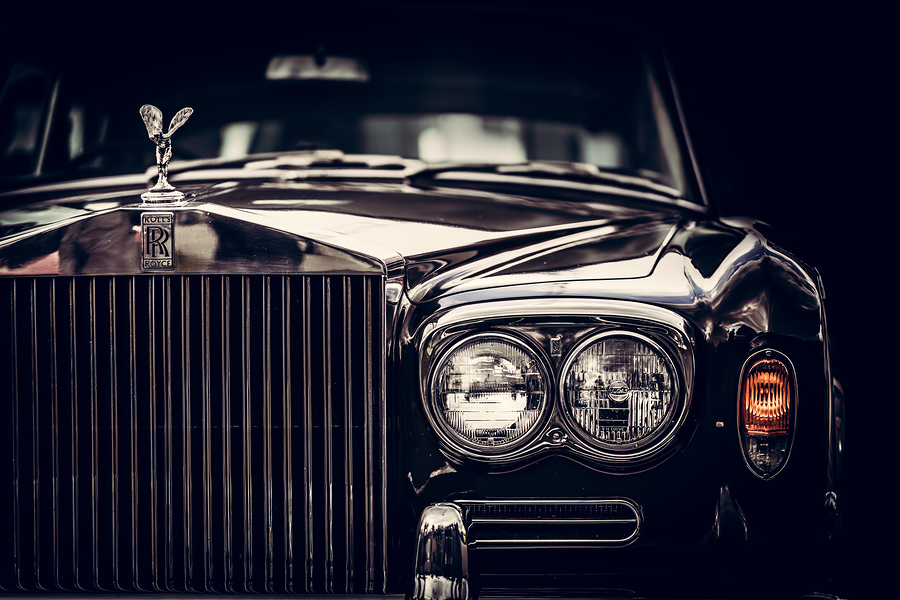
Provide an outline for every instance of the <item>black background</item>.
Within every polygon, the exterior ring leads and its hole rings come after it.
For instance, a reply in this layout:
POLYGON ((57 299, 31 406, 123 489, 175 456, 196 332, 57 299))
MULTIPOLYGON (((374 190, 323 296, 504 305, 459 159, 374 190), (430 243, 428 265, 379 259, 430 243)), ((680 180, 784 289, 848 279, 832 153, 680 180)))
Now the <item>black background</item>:
MULTIPOLYGON (((893 377, 897 365, 894 273, 898 195, 892 144, 896 113, 889 93, 897 72, 886 29, 890 17, 861 5, 839 10, 822 5, 792 6, 745 4, 740 6, 651 4, 643 2, 625 7, 604 4, 506 3, 519 9, 571 11, 576 17, 600 17, 641 24, 667 49, 681 93, 686 117, 709 188, 709 195, 720 214, 757 217, 778 229, 781 243, 820 272, 826 288, 834 371, 844 385, 847 402, 843 552, 833 559, 841 595, 853 598, 880 597, 897 558, 894 498, 893 439, 897 438, 898 394, 893 377)), ((300 35, 315 29, 320 19, 338 19, 352 9, 343 3, 322 17, 321 4, 299 3, 293 6, 218 4, 203 8, 160 2, 108 11, 74 6, 62 14, 48 8, 18 7, 0 25, 0 41, 5 63, 13 55, 75 51, 85 58, 104 53, 135 54, 135 66, 155 77, 183 50, 200 45, 247 45, 276 33, 300 35)), ((776 557, 787 566, 804 557, 776 557)))
POLYGON ((761 219, 778 229, 781 243, 821 273, 825 285, 833 369, 846 393, 846 424, 844 512, 844 547, 833 563, 841 595, 856 598, 888 597, 887 588, 896 557, 896 529, 891 508, 897 399, 888 382, 897 362, 893 322, 895 290, 893 272, 898 193, 891 183, 897 151, 890 152, 887 72, 891 72, 887 39, 878 15, 843 11, 826 12, 821 8, 748 7, 744 10, 711 11, 696 9, 678 15, 656 10, 651 27, 668 51, 682 95, 685 111, 713 199, 722 215, 745 215, 761 219))

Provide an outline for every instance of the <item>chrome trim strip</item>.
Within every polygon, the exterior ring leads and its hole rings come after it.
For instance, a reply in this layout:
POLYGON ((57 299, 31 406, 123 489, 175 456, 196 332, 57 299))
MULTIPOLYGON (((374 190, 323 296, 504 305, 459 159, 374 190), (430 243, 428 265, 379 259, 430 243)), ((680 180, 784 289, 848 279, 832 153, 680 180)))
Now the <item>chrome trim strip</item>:
POLYGON ((111 463, 111 503, 112 507, 111 516, 111 543, 114 550, 112 558, 112 580, 114 590, 123 590, 119 580, 119 575, 120 519, 119 514, 120 492, 119 447, 119 414, 118 355, 116 351, 117 327, 117 308, 115 280, 110 279, 108 283, 109 314, 110 406, 111 437, 110 441, 111 463))
POLYGON ((44 120, 44 125, 40 140, 40 144, 34 166, 33 177, 40 177, 43 173, 43 166, 53 125, 61 80, 58 76, 54 81, 53 86, 50 92, 46 112, 43 116, 44 120))
POLYGON ((581 519, 577 518, 531 519, 483 518, 474 518, 470 519, 470 523, 491 524, 534 525, 552 525, 585 524, 595 525, 616 524, 622 524, 639 523, 637 517, 630 519, 611 519, 607 520, 599 519, 581 519))
MULTIPOLYGON (((331 385, 324 385, 324 464, 325 469, 324 494, 324 510, 325 526, 324 541, 326 550, 325 561, 325 593, 333 593, 334 571, 333 528, 333 414, 332 410, 333 398, 331 385)), ((324 359, 322 365, 324 382, 333 382, 332 376, 333 368, 331 356, 332 349, 331 304, 332 300, 331 277, 325 277, 323 289, 323 312, 322 316, 325 330, 322 342, 322 350, 324 359)))
POLYGON ((150 344, 151 348, 148 360, 150 394, 147 408, 149 416, 149 433, 148 437, 150 460, 150 513, 151 525, 150 529, 151 545, 151 586, 154 591, 160 591, 158 563, 159 558, 158 537, 158 489, 156 439, 156 408, 153 401, 158 397, 156 382, 157 362, 157 338, 155 334, 157 329, 157 313, 156 309, 157 279, 152 277, 148 286, 148 298, 150 329, 150 344))
POLYGON ((183 524, 184 532, 183 540, 184 546, 183 554, 184 566, 184 584, 187 591, 194 591, 193 556, 192 532, 193 528, 192 479, 191 436, 192 432, 191 405, 191 381, 190 374, 192 370, 191 361, 190 335, 191 325, 190 294, 191 278, 182 276, 180 290, 180 307, 183 318, 181 326, 182 387, 182 479, 183 524))
POLYGON ((629 319, 636 321, 644 320, 658 322, 679 330, 688 330, 690 326, 685 319, 673 311, 641 302, 607 299, 569 298, 541 298, 539 304, 533 300, 500 300, 460 306, 435 315, 423 328, 422 337, 433 335, 434 330, 465 323, 476 323, 503 318, 509 320, 531 316, 585 317, 601 319, 608 317, 629 319))
POLYGON ((243 438, 242 461, 243 539, 243 591, 252 592, 252 583, 253 549, 252 545, 253 505, 252 482, 253 477, 251 437, 253 425, 252 419, 251 360, 250 327, 250 278, 242 274, 240 281, 241 344, 242 350, 241 363, 243 388, 242 389, 242 401, 243 415, 242 422, 243 438))
POLYGON ((57 279, 52 279, 50 283, 50 370, 52 402, 51 441, 52 471, 52 491, 53 503, 52 513, 53 543, 52 560, 55 588, 60 589, 60 559, 59 554, 61 542, 60 537, 60 488, 59 439, 61 428, 59 424, 59 401, 58 352, 57 348, 58 340, 56 293, 57 295, 57 279))
POLYGON ((284 585, 289 594, 294 594, 294 549, 293 540, 294 536, 293 525, 294 518, 293 471, 291 436, 293 425, 291 417, 291 376, 290 372, 291 356, 291 278, 281 275, 281 307, 282 329, 284 333, 281 338, 281 386, 284 391, 281 400, 281 409, 283 429, 282 446, 283 451, 282 474, 284 481, 284 585))
POLYGON ((223 469, 224 535, 223 554, 225 582, 225 591, 231 593, 235 591, 234 570, 235 559, 233 546, 234 542, 232 470, 233 466, 232 429, 232 421, 231 408, 232 404, 231 381, 231 301, 232 277, 226 276, 220 280, 222 290, 221 299, 221 329, 223 337, 222 369, 223 399, 222 408, 223 422, 222 431, 224 454, 223 469))
POLYGON ((19 359, 17 351, 19 339, 17 295, 18 281, 14 280, 10 288, 11 322, 11 342, 10 355, 12 360, 11 384, 12 430, 13 446, 12 450, 13 490, 13 503, 12 512, 14 521, 12 542, 15 549, 13 560, 16 577, 16 584, 19 589, 25 590, 21 580, 22 568, 20 557, 24 556, 21 550, 20 513, 20 478, 19 437, 18 417, 20 412, 18 407, 20 395, 19 390, 19 359))
POLYGON ((202 475, 204 560, 203 587, 204 591, 213 591, 215 586, 213 579, 214 575, 214 566, 212 538, 213 534, 212 519, 213 515, 212 500, 212 396, 211 388, 212 364, 210 276, 202 276, 201 281, 201 316, 202 370, 201 374, 202 406, 202 424, 203 471, 202 475))
POLYGON ((343 363, 343 380, 345 384, 344 395, 344 475, 345 541, 346 555, 345 573, 346 591, 353 591, 354 585, 354 513, 353 467, 354 449, 352 434, 353 430, 353 394, 352 377, 353 369, 351 353, 353 346, 353 337, 351 278, 344 275, 343 280, 344 293, 343 298, 343 355, 345 359, 343 363))
MULTIPOLYGON (((78 362, 75 353, 75 343, 77 339, 77 334, 75 328, 75 279, 69 279, 69 413, 72 417, 72 444, 69 455, 72 477, 71 481, 72 489, 72 578, 76 590, 82 590, 78 570, 81 563, 78 559, 78 431, 78 379, 75 375, 78 362)), ((17 529, 19 521, 17 517, 16 522, 17 529)), ((15 308, 12 312, 15 316, 15 308)))
POLYGON ((313 432, 312 411, 312 357, 311 320, 312 294, 311 281, 309 277, 303 277, 303 308, 302 312, 304 320, 303 337, 303 372, 304 384, 303 393, 304 425, 304 513, 306 517, 306 535, 304 539, 305 571, 305 592, 314 593, 314 584, 313 580, 314 570, 314 535, 313 482, 312 478, 313 468, 313 451, 312 436, 313 432))
POLYGON ((99 459, 99 427, 98 416, 99 408, 97 356, 97 348, 98 344, 97 331, 96 277, 90 277, 89 282, 89 337, 91 350, 89 355, 90 375, 90 401, 89 405, 91 426, 90 443, 91 470, 90 477, 90 493, 92 510, 91 514, 92 582, 95 589, 100 589, 99 556, 99 499, 98 495, 99 459))
POLYGON ((136 590, 141 590, 139 585, 140 573, 139 566, 141 562, 139 555, 140 530, 139 509, 139 444, 136 436, 139 429, 139 402, 137 376, 138 372, 136 304, 137 297, 136 284, 136 277, 132 276, 128 280, 128 304, 129 338, 128 350, 129 354, 129 387, 131 432, 129 438, 130 476, 131 510, 130 523, 133 534, 131 544, 132 584, 136 590))
POLYGON ((365 295, 364 318, 366 330, 366 362, 364 366, 367 385, 365 391, 365 412, 366 416, 365 433, 365 458, 366 470, 365 475, 366 547, 366 593, 374 593, 376 568, 375 559, 376 554, 375 539, 375 508, 374 504, 375 488, 375 465, 374 461, 375 441, 374 426, 375 420, 374 409, 373 349, 374 347, 373 336, 372 290, 369 280, 364 280, 365 295))
POLYGON ((262 299, 263 365, 264 372, 263 381, 263 424, 262 429, 263 443, 264 498, 266 526, 265 530, 264 587, 267 592, 273 592, 274 529, 273 490, 272 463, 272 375, 271 334, 272 330, 271 315, 271 277, 266 275, 263 279, 262 299))
MULTIPOLYGON (((73 278, 69 283, 69 303, 70 383, 70 411, 72 422, 72 432, 70 457, 71 463, 71 482, 72 530, 72 574, 74 586, 77 590, 84 591, 80 582, 79 537, 80 532, 78 515, 79 511, 79 496, 78 492, 79 476, 79 467, 77 457, 78 443, 77 408, 78 384, 77 371, 78 361, 75 353, 77 338, 76 325, 76 304, 75 281, 73 278)), ((16 521, 18 528, 18 517, 16 521)))
MULTIPOLYGON (((388 423, 387 414, 387 381, 386 383, 388 342, 391 335, 391 329, 384 320, 387 313, 386 294, 384 289, 385 281, 382 280, 382 291, 379 295, 380 301, 377 313, 374 317, 381 322, 382 335, 377 337, 380 347, 378 355, 379 359, 378 381, 380 381, 379 392, 380 392, 379 407, 381 421, 380 434, 381 504, 380 522, 381 530, 381 574, 382 578, 381 593, 386 593, 388 577, 388 474, 387 457, 388 453, 387 436, 388 423)), ((367 387, 374 388, 374 383, 367 387)))
POLYGON ((174 525, 175 515, 173 497, 174 450, 173 417, 173 396, 172 387, 173 371, 172 300, 171 277, 166 276, 162 278, 163 288, 163 325, 164 329, 163 362, 165 372, 164 395, 165 442, 164 451, 165 475, 165 579, 164 586, 166 591, 174 591, 174 556, 175 552, 174 525))
POLYGON ((628 540, 593 540, 574 538, 563 538, 548 540, 527 540, 510 538, 510 539, 475 540, 470 542, 472 546, 480 549, 506 549, 510 548, 525 549, 544 549, 561 547, 572 548, 607 547, 624 546, 628 544, 628 540))
POLYGON ((680 96, 668 57, 663 52, 662 56, 666 72, 667 79, 671 90, 675 108, 684 144, 688 151, 688 155, 693 173, 695 182, 697 183, 704 209, 708 212, 710 209, 710 204, 691 140, 681 104, 680 96))
POLYGON ((290 375, 292 362, 291 351, 291 277, 282 276, 282 286, 281 309, 283 321, 282 352, 282 385, 284 392, 282 399, 282 408, 284 432, 283 443, 284 460, 283 465, 283 478, 285 487, 284 508, 285 521, 284 528, 285 560, 285 584, 287 593, 296 593, 293 584, 294 577, 293 532, 293 458, 292 435, 293 428, 292 411, 292 383, 290 375))
POLYGON ((38 451, 40 446, 40 427, 38 409, 41 389, 40 382, 38 347, 37 316, 38 311, 37 302, 37 280, 32 280, 29 290, 29 327, 31 352, 30 353, 31 391, 32 396, 31 409, 32 448, 31 452, 32 496, 32 540, 34 551, 33 573, 35 580, 35 586, 39 589, 44 589, 41 583, 41 555, 39 514, 40 500, 40 468, 38 451))

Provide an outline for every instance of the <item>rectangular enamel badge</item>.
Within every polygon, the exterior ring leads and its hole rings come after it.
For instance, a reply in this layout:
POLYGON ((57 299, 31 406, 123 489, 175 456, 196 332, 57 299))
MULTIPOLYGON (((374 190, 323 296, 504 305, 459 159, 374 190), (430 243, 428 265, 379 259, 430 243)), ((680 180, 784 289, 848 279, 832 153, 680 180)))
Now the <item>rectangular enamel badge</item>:
POLYGON ((169 271, 175 268, 174 252, 174 228, 175 220, 174 213, 168 212, 146 212, 141 214, 142 270, 147 271, 169 271))

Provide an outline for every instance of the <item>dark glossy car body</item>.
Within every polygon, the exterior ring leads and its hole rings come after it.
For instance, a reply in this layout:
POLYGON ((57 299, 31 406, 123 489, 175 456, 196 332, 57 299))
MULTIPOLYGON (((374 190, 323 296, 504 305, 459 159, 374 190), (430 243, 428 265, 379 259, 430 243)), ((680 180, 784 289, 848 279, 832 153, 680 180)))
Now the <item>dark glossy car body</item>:
POLYGON ((5 591, 407 593, 413 597, 456 598, 499 592, 596 594, 794 594, 814 591, 827 583, 827 541, 838 533, 843 400, 830 368, 822 284, 815 270, 768 240, 766 226, 755 221, 717 218, 705 195, 664 62, 652 57, 684 171, 669 179, 539 160, 506 165, 431 165, 419 160, 314 149, 172 163, 168 180, 187 196, 183 202, 155 205, 140 199, 156 169, 144 174, 45 182, 1 194, 0 293, 10 301, 11 317, 2 323, 3 379, 11 413, 1 426, 8 453, 2 472, 4 503, 0 587, 5 591), (475 446, 452 436, 432 400, 444 359, 471 339, 506 340, 537 357, 546 396, 535 425, 515 443, 475 446), (676 381, 674 408, 650 442, 620 445, 599 443, 574 421, 565 377, 579 353, 603 336, 636 339, 667 357, 676 381), (796 399, 786 455, 776 470, 763 474, 749 464, 741 434, 741 380, 761 356, 778 358, 790 367, 796 399), (147 267, 149 218, 166 218, 173 263, 147 267))

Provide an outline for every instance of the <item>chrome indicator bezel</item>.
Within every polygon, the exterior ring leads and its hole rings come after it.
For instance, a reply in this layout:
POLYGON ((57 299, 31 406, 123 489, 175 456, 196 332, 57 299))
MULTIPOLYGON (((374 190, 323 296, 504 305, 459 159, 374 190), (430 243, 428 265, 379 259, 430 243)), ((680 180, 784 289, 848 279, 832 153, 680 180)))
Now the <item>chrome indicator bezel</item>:
POLYGON ((694 354, 697 335, 689 322, 671 310, 634 301, 598 299, 545 297, 538 300, 498 300, 458 306, 439 311, 423 322, 412 336, 419 358, 418 375, 421 403, 427 424, 437 437, 441 451, 447 459, 458 464, 479 464, 491 471, 513 470, 550 455, 565 456, 601 472, 620 474, 639 472, 655 466, 676 453, 681 444, 690 409, 694 378, 694 354), (459 343, 479 334, 508 335, 518 340, 538 356, 548 370, 551 391, 543 420, 520 443, 491 450, 459 443, 435 420, 432 404, 434 370, 442 357, 459 343), (599 336, 612 334, 635 336, 651 340, 669 361, 678 386, 677 404, 663 432, 637 447, 606 448, 586 438, 567 415, 561 395, 562 375, 576 352, 599 336), (560 340, 557 336, 559 330, 567 331, 560 340), (560 355, 552 353, 562 345, 560 355))
POLYGON ((687 407, 684 399, 681 369, 677 367, 671 356, 672 352, 648 336, 625 329, 611 329, 595 334, 581 341, 568 355, 560 373, 558 382, 559 400, 563 415, 571 431, 587 443, 597 447, 609 460, 615 460, 615 456, 624 456, 631 459, 654 453, 659 447, 667 445, 676 432, 687 413, 687 407), (608 338, 631 338, 648 346, 664 360, 674 380, 673 403, 672 408, 654 432, 641 439, 629 443, 617 444, 608 443, 593 436, 578 423, 572 413, 572 406, 566 392, 566 380, 575 361, 593 344, 608 338))
POLYGON ((427 408, 426 413, 432 426, 446 445, 461 454, 469 456, 481 454, 489 456, 505 456, 531 442, 546 420, 555 395, 554 380, 541 352, 519 337, 505 332, 487 331, 462 336, 440 352, 437 358, 431 365, 426 402, 427 408), (500 339, 513 345, 532 358, 540 371, 544 387, 544 397, 537 418, 529 430, 510 442, 493 446, 485 446, 469 441, 454 429, 441 414, 436 393, 441 367, 446 359, 462 346, 483 339, 500 339))

